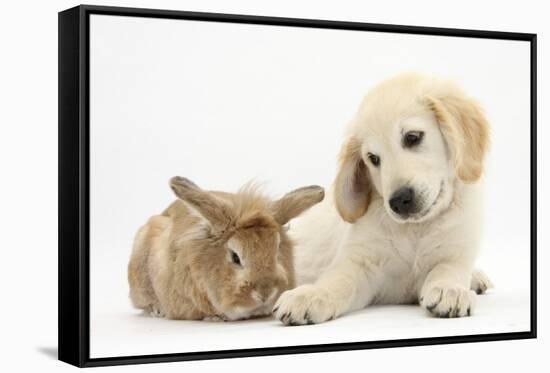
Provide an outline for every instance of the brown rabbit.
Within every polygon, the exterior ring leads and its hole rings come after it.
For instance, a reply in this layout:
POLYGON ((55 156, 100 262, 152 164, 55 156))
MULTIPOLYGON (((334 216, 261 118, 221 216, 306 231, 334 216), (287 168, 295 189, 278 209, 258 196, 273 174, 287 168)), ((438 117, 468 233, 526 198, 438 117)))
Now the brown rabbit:
POLYGON ((275 201, 268 199, 252 187, 245 187, 235 194, 205 191, 186 178, 174 177, 169 183, 178 198, 160 215, 154 216, 137 232, 128 268, 130 295, 133 305, 156 316, 164 316, 171 319, 188 319, 192 320, 209 319, 234 320, 269 314, 274 303, 282 292, 295 286, 292 244, 283 225, 324 198, 324 189, 315 185, 295 190, 275 201))

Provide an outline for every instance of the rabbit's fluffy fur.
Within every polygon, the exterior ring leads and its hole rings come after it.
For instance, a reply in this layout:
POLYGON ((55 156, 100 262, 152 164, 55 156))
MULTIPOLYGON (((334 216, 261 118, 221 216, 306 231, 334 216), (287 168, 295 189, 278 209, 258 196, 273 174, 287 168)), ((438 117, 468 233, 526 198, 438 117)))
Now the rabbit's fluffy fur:
POLYGON ((290 234, 296 241, 296 267, 301 285, 282 294, 274 308, 274 315, 288 326, 323 322, 374 303, 418 303, 436 317, 468 317, 474 310, 476 292, 483 292, 491 284, 482 273, 473 271, 482 234, 483 211, 481 177, 489 135, 487 120, 477 103, 451 82, 415 74, 404 74, 381 83, 366 96, 348 130, 341 149, 339 167, 332 190, 323 201, 294 222, 290 234))
POLYGON ((275 201, 266 198, 253 187, 246 187, 237 193, 209 192, 203 190, 186 178, 176 177, 171 180, 171 187, 179 199, 174 202, 160 215, 154 216, 137 232, 128 268, 130 296, 134 306, 154 315, 175 319, 209 319, 234 320, 269 314, 274 303, 282 291, 295 286, 292 244, 287 234, 285 223, 324 198, 323 188, 314 186, 298 189, 275 201))

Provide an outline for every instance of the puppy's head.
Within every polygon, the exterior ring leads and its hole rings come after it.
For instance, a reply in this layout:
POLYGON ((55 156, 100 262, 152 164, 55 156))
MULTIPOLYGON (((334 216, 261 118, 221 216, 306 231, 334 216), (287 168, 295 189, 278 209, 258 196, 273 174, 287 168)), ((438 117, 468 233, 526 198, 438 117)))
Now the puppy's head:
POLYGON ((488 127, 486 119, 476 102, 466 96, 457 86, 450 82, 413 74, 405 74, 386 81, 377 86, 367 95, 350 127, 341 150, 339 170, 335 183, 335 201, 337 209, 344 220, 354 222, 367 211, 372 195, 377 194, 382 197, 386 211, 396 222, 422 222, 434 217, 447 208, 452 200, 457 182, 470 183, 475 182, 481 177, 484 156, 488 145, 488 127))

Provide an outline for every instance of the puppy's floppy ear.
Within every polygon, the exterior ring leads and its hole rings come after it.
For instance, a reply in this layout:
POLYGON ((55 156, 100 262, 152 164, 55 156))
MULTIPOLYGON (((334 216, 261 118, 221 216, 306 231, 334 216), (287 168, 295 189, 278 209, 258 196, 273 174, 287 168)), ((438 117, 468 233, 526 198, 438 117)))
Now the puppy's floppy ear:
POLYGON ((272 209, 274 218, 280 225, 284 225, 291 219, 296 217, 309 208, 324 199, 324 190, 322 187, 313 185, 297 189, 288 193, 278 200, 273 203, 272 209))
POLYGON ((488 147, 489 139, 489 128, 488 123, 479 105, 472 99, 465 96, 459 91, 452 94, 438 98, 432 97, 427 97, 428 105, 433 112, 440 125, 440 128, 447 142, 452 157, 454 161, 457 175, 463 182, 474 182, 478 180, 482 174, 484 158, 488 147))
POLYGON ((361 144, 356 138, 350 137, 343 145, 340 152, 339 169, 334 186, 336 208, 342 218, 346 221, 352 223, 365 214, 369 205, 371 196, 371 184, 369 179, 367 167, 364 162, 361 156, 361 144))
POLYGON ((224 229, 229 224, 233 217, 229 205, 216 197, 211 193, 202 189, 190 180, 181 176, 176 176, 170 179, 170 186, 174 193, 194 211, 205 219, 216 229, 224 229))

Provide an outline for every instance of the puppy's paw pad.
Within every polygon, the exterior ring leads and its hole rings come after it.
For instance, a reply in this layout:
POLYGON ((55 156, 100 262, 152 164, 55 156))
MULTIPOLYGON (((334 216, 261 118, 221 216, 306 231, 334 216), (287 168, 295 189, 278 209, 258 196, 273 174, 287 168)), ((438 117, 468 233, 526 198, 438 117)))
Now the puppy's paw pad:
POLYGON ((294 326, 321 323, 333 319, 336 315, 336 305, 327 291, 313 285, 304 285, 292 290, 287 291, 282 294, 273 309, 273 315, 284 324, 294 326))
POLYGON ((423 307, 433 315, 442 318, 450 318, 470 316, 473 312, 476 293, 470 290, 457 287, 434 287, 424 292, 424 293, 421 297, 421 306, 423 307))

